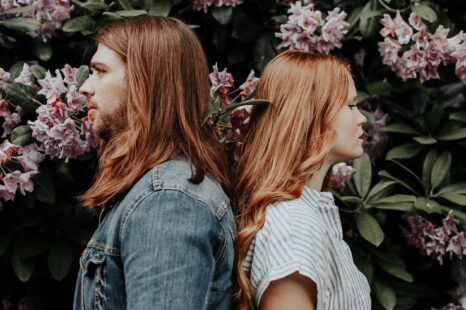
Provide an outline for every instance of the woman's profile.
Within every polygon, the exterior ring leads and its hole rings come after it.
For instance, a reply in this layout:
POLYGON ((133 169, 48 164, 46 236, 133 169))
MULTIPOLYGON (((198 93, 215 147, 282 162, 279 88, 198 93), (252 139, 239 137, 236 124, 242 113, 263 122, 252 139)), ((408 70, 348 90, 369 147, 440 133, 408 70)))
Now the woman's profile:
POLYGON ((253 112, 249 131, 237 171, 235 192, 239 211, 239 232, 235 244, 238 288, 236 296, 238 309, 258 308, 263 309, 324 309, 365 310, 371 307, 370 288, 366 279, 354 264, 350 250, 343 238, 339 213, 329 189, 331 166, 336 163, 360 157, 363 153, 362 144, 363 124, 367 121, 356 106, 357 95, 349 66, 336 57, 301 51, 287 51, 275 57, 265 68, 258 86, 256 98, 270 100, 269 105, 257 107, 253 112))

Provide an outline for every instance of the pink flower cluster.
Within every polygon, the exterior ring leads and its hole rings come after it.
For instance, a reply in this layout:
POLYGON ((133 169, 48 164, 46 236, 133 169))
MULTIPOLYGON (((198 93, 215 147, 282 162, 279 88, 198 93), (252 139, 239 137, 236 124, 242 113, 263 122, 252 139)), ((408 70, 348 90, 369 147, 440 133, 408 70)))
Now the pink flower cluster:
POLYGON ((418 215, 414 214, 406 214, 402 216, 409 224, 409 228, 404 227, 400 227, 403 234, 407 239, 408 244, 412 245, 419 249, 421 254, 434 258, 443 266, 443 258, 448 252, 450 255, 450 260, 454 254, 460 258, 464 255, 466 255, 466 238, 465 231, 458 232, 456 224, 460 222, 454 218, 451 210, 447 217, 442 220, 442 226, 436 227, 430 222, 418 215))
MULTIPOLYGON (((219 72, 217 64, 213 65, 213 71, 209 75, 211 83, 211 100, 216 101, 216 96, 219 96, 224 104, 228 105, 234 102, 240 97, 246 98, 250 96, 255 90, 260 79, 255 76, 254 70, 251 70, 245 82, 236 90, 230 91, 230 89, 234 87, 234 80, 232 74, 228 72, 226 68, 223 71, 219 72), (239 90, 239 94, 235 98, 231 99, 228 96, 238 92, 239 90)), ((236 109, 230 114, 231 126, 220 128, 220 141, 224 146, 231 160, 237 162, 239 159, 241 146, 248 128, 252 106, 246 105, 236 109)), ((215 122, 212 116, 208 121, 212 126, 215 122)))
POLYGON ((343 162, 335 164, 332 168, 332 186, 337 188, 341 191, 345 190, 346 185, 346 181, 352 180, 351 179, 353 174, 356 170, 350 165, 344 162, 343 162))
POLYGON ((44 159, 44 155, 39 150, 35 142, 23 147, 17 146, 12 144, 7 140, 4 141, 0 148, 0 158, 2 174, 1 180, 3 184, 0 184, 0 198, 6 201, 14 200, 17 191, 18 189, 23 196, 28 192, 32 192, 34 188, 31 178, 38 173, 39 163, 44 159), (10 162, 12 161, 20 164, 24 170, 22 173, 20 170, 8 171, 6 164, 10 162))
POLYGON ((456 303, 450 303, 443 307, 439 309, 433 308, 430 310, 465 310, 466 308, 466 296, 464 296, 462 291, 460 287, 459 286, 454 289, 448 292, 453 298, 455 302, 456 303))
POLYGON ((54 78, 48 70, 45 78, 37 81, 41 87, 39 94, 43 94, 47 99, 47 104, 39 106, 36 111, 38 115, 37 120, 28 122, 32 130, 32 135, 36 140, 40 142, 45 155, 49 155, 52 159, 56 157, 69 159, 74 158, 90 150, 91 147, 96 146, 97 140, 92 132, 90 122, 87 117, 81 120, 81 132, 76 128, 76 124, 71 113, 83 111, 83 105, 85 101, 85 97, 77 92, 76 85, 76 81, 74 76, 77 70, 67 65, 62 69, 64 79, 61 74, 60 70, 56 70, 56 75, 54 78), (61 94, 66 93, 67 105, 61 101, 61 94), (81 140, 81 135, 85 135, 85 140, 81 140))
POLYGON ((194 4, 193 9, 198 11, 203 10, 205 14, 206 12, 207 14, 207 7, 214 5, 217 7, 225 6, 229 6, 234 7, 243 3, 243 0, 194 0, 194 4))
POLYGON ((275 34, 278 38, 282 39, 282 43, 277 48, 300 49, 298 50, 315 51, 328 54, 334 47, 341 48, 342 46, 341 40, 347 32, 344 28, 350 25, 345 20, 347 14, 338 7, 329 12, 325 20, 322 17, 322 12, 314 9, 313 2, 302 6, 301 1, 297 1, 295 4, 291 4, 291 8, 287 11, 290 15, 287 23, 280 26, 280 32, 275 34))
POLYGON ((45 42, 55 34, 55 30, 60 29, 65 21, 69 19, 71 10, 73 10, 74 6, 72 6, 68 0, 1 0, 0 13, 11 9, 18 8, 24 5, 32 5, 34 9, 25 12, 13 14, 9 14, 2 17, 7 18, 15 16, 19 16, 33 18, 37 19, 41 24, 41 31, 42 40, 45 42))
POLYGON ((381 20, 383 28, 379 33, 384 37, 384 41, 378 43, 379 51, 383 58, 383 64, 389 65, 395 73, 405 81, 410 78, 415 78, 419 75, 421 82, 434 78, 439 78, 437 67, 442 63, 444 65, 456 63, 456 74, 462 82, 466 84, 466 35, 462 31, 453 37, 448 38, 449 29, 439 25, 434 34, 432 34, 426 31, 426 26, 422 21, 420 17, 412 12, 409 18, 409 24, 404 21, 398 11, 394 20, 386 13, 381 20), (403 46, 409 45, 409 49, 404 51, 400 58, 399 53, 403 46))
POLYGON ((9 80, 10 76, 10 73, 6 72, 3 68, 0 67, 0 89, 2 88, 4 83, 9 80))

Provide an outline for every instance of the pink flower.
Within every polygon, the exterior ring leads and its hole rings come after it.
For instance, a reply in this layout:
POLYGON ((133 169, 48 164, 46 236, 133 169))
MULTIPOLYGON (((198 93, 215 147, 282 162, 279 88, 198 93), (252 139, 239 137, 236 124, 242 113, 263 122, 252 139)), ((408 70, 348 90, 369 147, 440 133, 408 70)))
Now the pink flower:
POLYGON ((2 88, 4 83, 9 80, 10 76, 10 73, 6 72, 3 68, 0 67, 0 89, 2 88))
POLYGON ((26 63, 24 63, 23 68, 19 76, 15 79, 14 78, 14 82, 19 83, 30 86, 35 86, 34 81, 34 76, 30 69, 29 65, 26 63))
POLYGON ((37 174, 37 171, 33 171, 22 173, 16 170, 11 173, 9 173, 0 181, 3 181, 4 185, 0 185, 0 197, 6 201, 14 199, 17 189, 19 189, 21 194, 24 195, 28 192, 32 192, 34 188, 34 185, 31 179, 33 176, 37 174))
POLYGON ((64 77, 64 82, 68 84, 76 84, 75 75, 78 70, 77 68, 74 68, 67 64, 65 64, 65 67, 61 69, 62 72, 65 78, 64 77))
POLYGON ((51 72, 47 70, 45 78, 43 79, 38 80, 38 82, 42 88, 38 93, 39 94, 43 94, 48 100, 59 94, 67 92, 67 88, 65 87, 64 82, 59 70, 57 68, 56 73, 56 77, 52 77, 51 72))
POLYGON ((45 43, 49 39, 55 34, 55 30, 61 28, 64 22, 70 18, 70 13, 74 8, 69 2, 68 0, 38 0, 33 3, 33 5, 36 9, 35 18, 41 22, 41 31, 42 39, 45 43))
POLYGON ((12 157, 14 155, 18 153, 20 149, 20 146, 14 145, 7 140, 4 140, 0 147, 0 163, 3 164, 7 163, 12 157))
POLYGON ((419 31, 425 31, 426 27, 426 26, 422 21, 422 20, 416 13, 412 12, 410 15, 409 20, 408 20, 410 25, 416 30, 419 31))
POLYGON ((66 96, 67 100, 68 107, 72 108, 74 110, 79 111, 83 111, 83 106, 85 102, 86 98, 86 97, 78 92, 75 84, 73 84, 68 91, 66 96))
MULTIPOLYGON (((93 130, 92 129, 92 123, 88 116, 87 116, 81 119, 81 130, 80 134, 85 136, 85 140, 89 145, 91 147, 96 147, 98 144, 98 139, 94 134, 93 130)), ((89 149, 85 150, 88 151, 88 150, 89 149)))
POLYGON ((403 20, 398 10, 397 12, 394 21, 397 27, 395 30, 395 34, 397 35, 398 40, 400 44, 406 44, 409 42, 413 32, 412 28, 403 20))
POLYGON ((20 114, 18 113, 11 113, 8 104, 5 100, 0 100, 0 117, 2 117, 4 121, 2 127, 3 127, 3 131, 2 138, 6 138, 11 132, 11 131, 16 125, 20 123, 20 114))
POLYGON ((252 93, 253 93, 260 79, 254 76, 254 70, 251 70, 245 82, 239 87, 242 91, 243 90, 240 94, 242 96, 247 97, 252 93))
POLYGON ((242 3, 244 1, 242 0, 193 0, 194 4, 193 9, 198 11, 203 10, 205 14, 206 12, 207 14, 207 7, 214 5, 218 7, 225 6, 229 6, 234 7, 242 3))
POLYGON ((346 181, 349 181, 355 171, 355 169, 351 166, 343 162, 335 164, 332 168, 332 186, 336 187, 341 191, 343 191, 346 186, 346 181))
POLYGON ((389 14, 383 14, 383 18, 380 21, 380 22, 383 26, 383 27, 380 32, 380 33, 383 37, 387 37, 389 35, 393 38, 395 38, 395 31, 397 28, 398 27, 389 14))
POLYGON ((383 58, 383 64, 387 65, 391 65, 396 64, 399 58, 398 53, 401 48, 401 45, 396 41, 390 38, 386 37, 383 42, 378 42, 379 49, 378 49, 383 58))
POLYGON ((40 151, 39 153, 39 149, 36 143, 32 143, 28 145, 21 147, 19 152, 20 156, 15 157, 19 161, 23 168, 25 172, 34 171, 38 171, 39 169, 39 163, 43 161, 45 157, 40 151))
POLYGON ((214 71, 209 74, 209 76, 211 83, 211 91, 215 91, 219 88, 223 86, 228 88, 234 86, 234 82, 233 77, 230 73, 227 72, 227 68, 226 68, 221 72, 218 71, 218 70, 217 62, 213 67, 214 71))

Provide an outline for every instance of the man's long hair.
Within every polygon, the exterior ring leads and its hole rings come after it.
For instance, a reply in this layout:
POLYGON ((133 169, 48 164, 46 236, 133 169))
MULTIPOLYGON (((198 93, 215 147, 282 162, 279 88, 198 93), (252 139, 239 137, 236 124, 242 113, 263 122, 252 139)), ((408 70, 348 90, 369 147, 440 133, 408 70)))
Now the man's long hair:
POLYGON ((98 169, 94 184, 80 198, 87 207, 104 207, 113 196, 126 192, 148 170, 157 165, 180 155, 191 163, 193 174, 190 182, 200 183, 207 172, 229 193, 231 183, 222 147, 211 130, 206 126, 200 128, 200 121, 207 111, 210 86, 208 76, 208 67, 202 47, 195 34, 182 22, 174 18, 141 16, 136 18, 118 20, 102 29, 95 38, 96 43, 102 44, 116 52, 124 62, 126 71, 125 81, 127 89, 121 103, 123 107, 122 117, 123 129, 115 134, 99 148, 99 158, 98 169))
MULTIPOLYGON (((301 194, 305 183, 320 167, 325 157, 331 152, 337 134, 330 124, 347 99, 351 77, 349 66, 336 57, 301 51, 287 51, 275 57, 265 68, 258 86, 256 98, 267 99, 271 102, 266 106, 257 107, 252 114, 250 126, 244 147, 244 152, 238 164, 235 191, 236 204, 239 210, 238 225, 238 233, 235 243, 235 262, 237 278, 237 290, 235 296, 237 309, 248 309, 252 301, 253 293, 247 276, 243 269, 243 264, 250 246, 256 234, 264 225, 267 206, 281 200, 290 200, 298 198, 301 194)), ((323 190, 327 190, 330 184, 330 171, 328 171, 324 183, 323 190)))

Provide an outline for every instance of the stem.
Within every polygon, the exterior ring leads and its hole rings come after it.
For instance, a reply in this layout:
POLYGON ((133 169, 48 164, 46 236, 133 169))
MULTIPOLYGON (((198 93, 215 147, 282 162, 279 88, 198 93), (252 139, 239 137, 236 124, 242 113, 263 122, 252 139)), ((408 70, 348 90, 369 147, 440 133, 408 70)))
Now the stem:
POLYGON ((389 6, 382 0, 378 0, 379 3, 386 9, 392 12, 402 12, 406 11, 409 7, 408 7, 401 9, 394 9, 389 6))

